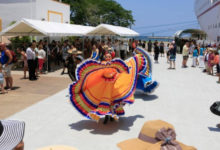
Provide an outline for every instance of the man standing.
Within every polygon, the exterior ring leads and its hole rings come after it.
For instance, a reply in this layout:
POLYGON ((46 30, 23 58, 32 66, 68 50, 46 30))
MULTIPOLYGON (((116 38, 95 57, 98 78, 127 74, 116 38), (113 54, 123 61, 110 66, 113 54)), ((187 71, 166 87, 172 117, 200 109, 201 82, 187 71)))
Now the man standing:
POLYGON ((151 40, 149 40, 148 45, 148 51, 151 55, 152 48, 152 44, 151 40))
POLYGON ((161 57, 164 57, 164 45, 163 41, 161 42, 160 43, 160 49, 161 57))
POLYGON ((169 46, 170 52, 170 60, 169 58, 170 62, 170 68, 168 69, 175 69, 176 53, 176 48, 174 44, 175 43, 171 43, 170 48, 169 46))
POLYGON ((121 41, 120 46, 120 58, 123 60, 125 60, 125 57, 126 47, 123 41, 121 41))
POLYGON ((154 45, 154 57, 155 63, 159 63, 158 59, 160 51, 158 42, 155 42, 154 45))
POLYGON ((189 56, 189 42, 185 42, 187 43, 184 45, 182 54, 183 56, 182 68, 187 68, 187 63, 189 56))
POLYGON ((10 50, 7 49, 5 44, 4 43, 0 43, 0 48, 1 56, 0 61, 3 66, 3 70, 5 75, 6 84, 6 88, 9 90, 11 90, 13 85, 13 79, 11 75, 11 69, 13 64, 12 63, 13 57, 10 51, 10 50))
POLYGON ((35 57, 34 44, 30 44, 30 45, 27 49, 26 51, 28 63, 29 73, 29 80, 34 81, 32 80, 37 80, 35 73, 35 57))

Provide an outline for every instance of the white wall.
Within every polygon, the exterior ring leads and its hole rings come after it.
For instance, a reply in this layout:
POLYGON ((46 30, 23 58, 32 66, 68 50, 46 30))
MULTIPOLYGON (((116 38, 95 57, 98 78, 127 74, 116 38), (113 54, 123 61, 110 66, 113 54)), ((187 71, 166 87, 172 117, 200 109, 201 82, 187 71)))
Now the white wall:
MULTIPOLYGON (((220 5, 217 6, 209 11, 198 18, 202 31, 203 29, 208 35, 208 39, 213 41, 217 42, 217 38, 220 37, 220 20, 219 16, 220 12, 220 5)), ((220 42, 219 40, 218 42, 220 42)))
POLYGON ((35 6, 35 0, 13 0, 13 2, 7 2, 10 0, 1 0, 0 3, 0 17, 2 20, 2 27, 3 29, 9 26, 9 24, 13 21, 17 21, 21 19, 22 18, 30 18, 34 19, 35 17, 35 9, 34 4, 35 6))
POLYGON ((58 2, 51 0, 37 0, 36 5, 36 15, 37 13, 36 19, 42 20, 43 18, 48 21, 55 22, 68 23, 66 22, 70 23, 70 7, 69 5, 58 2))
POLYGON ((65 4, 64 4, 51 0, 5 0, 0 0, 0 17, 2 20, 2 27, 3 29, 7 28, 12 21, 18 21, 22 19, 22 18, 33 19, 42 20, 43 18, 46 20, 50 19, 48 20, 55 22, 61 22, 66 23, 66 22, 70 23, 70 6, 65 4))

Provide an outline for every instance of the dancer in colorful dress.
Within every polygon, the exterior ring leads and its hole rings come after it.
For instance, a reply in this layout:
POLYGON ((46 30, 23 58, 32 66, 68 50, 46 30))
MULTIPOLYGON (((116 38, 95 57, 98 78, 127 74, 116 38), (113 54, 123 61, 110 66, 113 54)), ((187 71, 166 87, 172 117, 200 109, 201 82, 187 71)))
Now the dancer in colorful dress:
POLYGON ((70 99, 73 105, 81 114, 90 119, 94 120, 98 122, 102 117, 109 116, 118 121, 119 116, 124 115, 124 111, 123 106, 126 104, 130 104, 134 103, 134 94, 136 87, 140 89, 144 92, 149 93, 153 91, 157 87, 158 83, 156 82, 152 82, 152 70, 150 58, 148 54, 143 50, 138 47, 135 51, 136 55, 125 62, 119 59, 114 59, 105 63, 98 62, 94 60, 87 60, 82 63, 77 67, 76 74, 76 81, 70 87, 70 99))

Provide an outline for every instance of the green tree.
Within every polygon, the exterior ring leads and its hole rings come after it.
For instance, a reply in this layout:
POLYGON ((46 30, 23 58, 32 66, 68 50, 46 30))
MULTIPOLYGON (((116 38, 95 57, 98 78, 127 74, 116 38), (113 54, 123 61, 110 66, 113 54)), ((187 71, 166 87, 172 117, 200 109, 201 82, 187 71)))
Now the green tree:
POLYGON ((100 24, 101 23, 123 26, 128 27, 134 24, 135 20, 133 19, 132 12, 129 10, 124 9, 120 4, 113 0, 63 0, 63 2, 67 3, 70 5, 71 9, 70 17, 71 19, 71 23, 87 25, 96 26, 100 24))

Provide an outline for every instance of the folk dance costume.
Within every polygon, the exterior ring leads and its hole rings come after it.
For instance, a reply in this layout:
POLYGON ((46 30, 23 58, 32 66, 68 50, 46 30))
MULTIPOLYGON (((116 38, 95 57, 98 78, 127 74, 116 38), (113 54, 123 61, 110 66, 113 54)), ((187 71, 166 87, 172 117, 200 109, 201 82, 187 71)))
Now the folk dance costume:
POLYGON ((110 116, 116 120, 118 120, 119 116, 124 115, 124 111, 123 106, 126 104, 130 104, 134 103, 134 94, 136 86, 145 92, 149 93, 155 89, 157 85, 157 81, 152 83, 151 74, 151 63, 148 54, 144 50, 137 48, 136 51, 136 55, 125 62, 119 59, 114 59, 111 61, 106 63, 102 63, 95 60, 87 60, 78 66, 76 72, 76 81, 70 87, 70 99, 74 107, 84 116, 95 121, 99 121, 101 117, 110 116))
POLYGON ((159 85, 160 84, 156 81, 153 81, 152 78, 152 62, 150 58, 150 57, 146 51, 140 48, 136 48, 135 53, 137 55, 142 55, 144 57, 146 64, 143 65, 145 65, 143 70, 142 71, 138 73, 138 78, 137 83, 136 90, 141 91, 147 94, 149 94, 153 92, 159 85))

